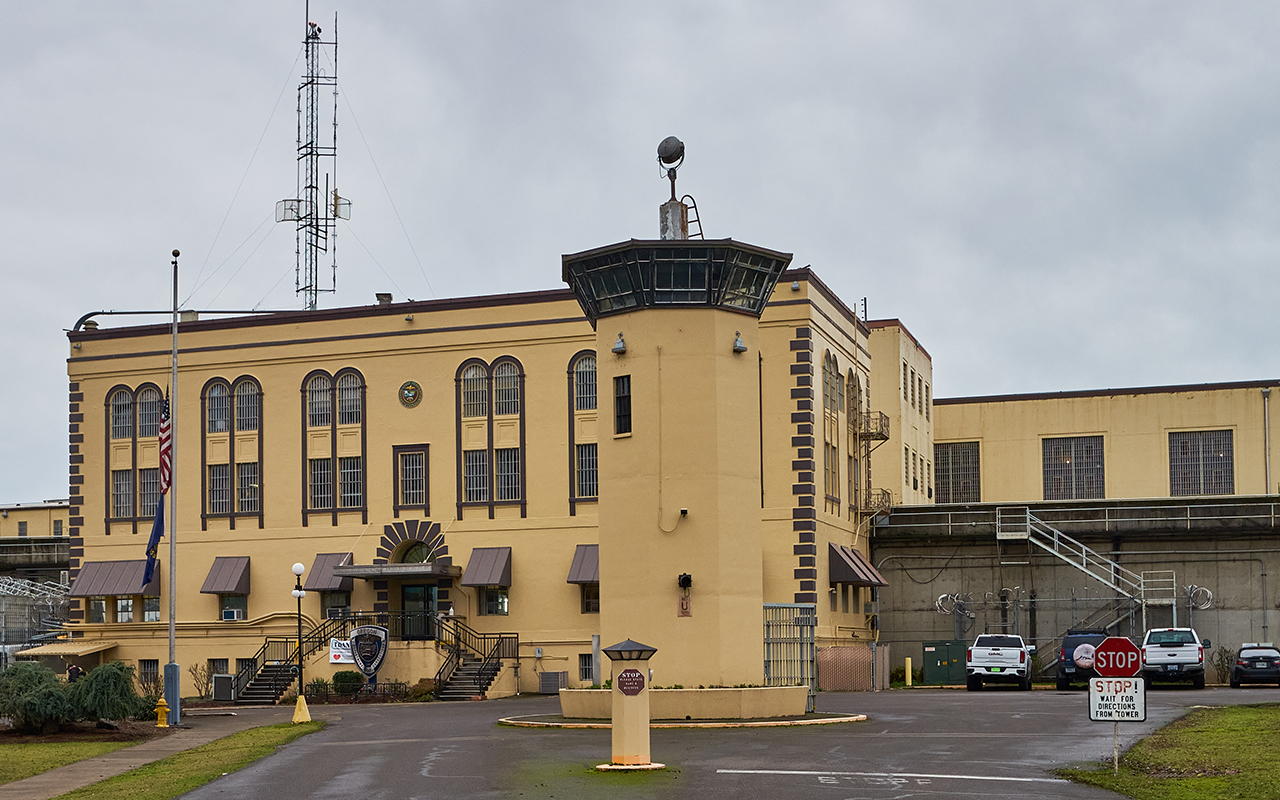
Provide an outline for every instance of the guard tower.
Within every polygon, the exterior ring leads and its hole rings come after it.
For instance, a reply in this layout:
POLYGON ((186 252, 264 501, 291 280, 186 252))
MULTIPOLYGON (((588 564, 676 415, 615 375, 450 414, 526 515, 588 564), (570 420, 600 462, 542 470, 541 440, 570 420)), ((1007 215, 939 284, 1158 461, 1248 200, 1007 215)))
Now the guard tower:
POLYGON ((652 664, 658 684, 723 685, 763 684, 763 592, 762 585, 759 318, 791 255, 731 240, 688 240, 688 214, 673 190, 683 146, 671 136, 658 150, 672 183, 672 197, 660 209, 662 239, 629 241, 562 257, 563 274, 597 333, 597 376, 600 401, 599 462, 599 550, 602 642, 637 640, 658 648, 652 664))

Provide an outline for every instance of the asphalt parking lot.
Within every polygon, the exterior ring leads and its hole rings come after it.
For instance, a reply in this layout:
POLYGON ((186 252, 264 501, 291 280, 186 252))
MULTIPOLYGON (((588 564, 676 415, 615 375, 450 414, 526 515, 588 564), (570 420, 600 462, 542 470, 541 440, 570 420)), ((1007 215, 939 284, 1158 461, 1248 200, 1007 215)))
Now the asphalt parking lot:
MULTIPOLYGON (((610 731, 514 728, 495 724, 501 716, 558 713, 558 701, 552 697, 527 697, 485 702, 313 708, 313 716, 331 721, 326 731, 302 739, 250 767, 184 796, 197 799, 242 797, 296 800, 307 798, 581 798, 606 796, 672 798, 867 798, 1114 798, 1118 795, 1057 780, 1049 769, 1111 757, 1113 725, 1088 721, 1086 692, 1016 692, 999 688, 976 693, 952 690, 904 690, 876 693, 821 693, 818 710, 868 714, 867 722, 813 727, 744 729, 665 729, 652 731, 652 757, 669 765, 666 772, 626 775, 593 773, 590 766, 609 761, 610 731)), ((1280 701, 1280 688, 1194 690, 1175 686, 1148 693, 1148 721, 1120 725, 1121 748, 1197 706, 1280 701)))

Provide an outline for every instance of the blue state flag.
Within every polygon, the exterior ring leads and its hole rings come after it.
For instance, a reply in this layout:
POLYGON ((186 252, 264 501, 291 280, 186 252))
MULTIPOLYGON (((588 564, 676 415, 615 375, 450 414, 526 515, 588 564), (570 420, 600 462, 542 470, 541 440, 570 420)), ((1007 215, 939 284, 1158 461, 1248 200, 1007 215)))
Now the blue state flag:
POLYGON ((147 559, 142 586, 143 590, 153 580, 159 544, 164 532, 164 497, 162 494, 157 505, 155 520, 146 550, 147 559))

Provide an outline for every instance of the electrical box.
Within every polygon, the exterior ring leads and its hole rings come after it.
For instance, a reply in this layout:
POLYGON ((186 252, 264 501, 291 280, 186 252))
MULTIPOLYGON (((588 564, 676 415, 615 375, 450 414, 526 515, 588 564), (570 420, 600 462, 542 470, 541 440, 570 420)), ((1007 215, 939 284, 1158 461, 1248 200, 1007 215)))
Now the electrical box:
POLYGON ((923 684, 942 685, 960 685, 966 683, 966 654, 968 642, 960 639, 923 642, 922 679, 923 684))
POLYGON ((235 701, 234 688, 235 676, 227 674, 216 674, 212 676, 212 699, 218 701, 235 701))

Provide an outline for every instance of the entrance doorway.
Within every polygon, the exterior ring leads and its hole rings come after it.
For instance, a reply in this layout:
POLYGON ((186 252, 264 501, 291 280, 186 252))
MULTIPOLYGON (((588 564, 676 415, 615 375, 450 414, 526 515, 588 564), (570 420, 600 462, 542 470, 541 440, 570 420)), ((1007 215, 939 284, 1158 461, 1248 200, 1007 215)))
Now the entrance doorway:
POLYGON ((436 638, 435 625, 435 616, 437 609, 437 587, 433 585, 401 585, 402 619, 402 637, 406 640, 427 640, 436 638))

